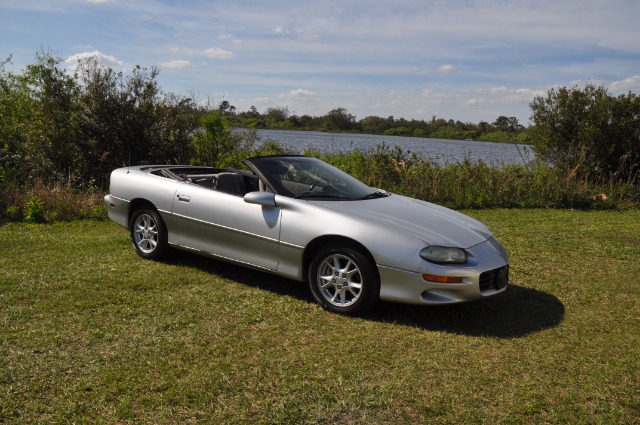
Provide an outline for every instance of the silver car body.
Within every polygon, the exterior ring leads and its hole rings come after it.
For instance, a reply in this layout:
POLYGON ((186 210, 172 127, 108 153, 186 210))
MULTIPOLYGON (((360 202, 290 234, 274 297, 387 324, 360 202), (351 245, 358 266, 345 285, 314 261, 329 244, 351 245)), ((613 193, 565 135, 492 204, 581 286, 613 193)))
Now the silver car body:
POLYGON ((109 217, 123 227, 130 228, 132 213, 142 205, 152 206, 159 214, 166 225, 168 244, 173 247, 274 273, 298 281, 306 281, 310 259, 318 248, 330 241, 336 243, 344 242, 358 247, 372 260, 379 275, 381 300, 424 305, 462 302, 492 296, 505 290, 508 278, 508 254, 485 225, 465 215, 434 204, 394 194, 364 200, 301 199, 276 193, 257 168, 251 173, 230 169, 202 169, 184 166, 133 166, 114 170, 111 175, 110 194, 105 197, 109 217), (246 184, 241 191, 228 191, 198 183, 189 178, 179 178, 192 172, 208 175, 236 174, 246 184), (458 247, 466 251, 467 259, 464 264, 439 264, 425 260, 419 253, 428 246, 458 247), (457 277, 455 283, 427 280, 426 276, 457 277))

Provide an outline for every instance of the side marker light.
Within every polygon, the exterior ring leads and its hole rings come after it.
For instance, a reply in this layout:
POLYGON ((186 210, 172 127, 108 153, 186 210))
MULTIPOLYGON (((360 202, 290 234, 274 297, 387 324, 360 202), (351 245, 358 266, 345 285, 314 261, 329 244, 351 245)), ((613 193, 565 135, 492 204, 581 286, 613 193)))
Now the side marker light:
POLYGON ((423 274, 422 276, 424 280, 431 282, 442 283, 462 283, 464 278, 460 277, 440 276, 436 275, 423 274))

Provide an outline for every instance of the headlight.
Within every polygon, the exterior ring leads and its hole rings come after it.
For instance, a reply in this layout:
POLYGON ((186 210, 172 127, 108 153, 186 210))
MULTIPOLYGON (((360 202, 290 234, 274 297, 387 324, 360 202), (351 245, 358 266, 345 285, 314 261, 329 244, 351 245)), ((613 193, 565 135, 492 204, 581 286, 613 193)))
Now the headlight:
POLYGON ((435 263, 450 264, 448 263, 458 264, 467 263, 467 255, 464 249, 435 246, 430 246, 421 250, 420 255, 425 260, 435 263))

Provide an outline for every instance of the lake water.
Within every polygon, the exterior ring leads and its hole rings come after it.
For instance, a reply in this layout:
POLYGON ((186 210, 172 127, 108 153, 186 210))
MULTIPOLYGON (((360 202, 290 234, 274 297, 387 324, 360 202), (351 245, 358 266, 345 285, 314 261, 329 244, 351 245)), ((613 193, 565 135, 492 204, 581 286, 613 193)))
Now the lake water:
POLYGON ((386 144, 392 148, 397 144, 405 151, 412 152, 425 159, 429 159, 442 165, 460 162, 468 157, 472 162, 483 161, 492 166, 498 166, 514 164, 525 164, 533 161, 535 155, 530 145, 457 140, 438 139, 360 134, 277 130, 260 129, 256 131, 261 142, 272 140, 277 142, 281 145, 300 152, 307 148, 313 148, 325 152, 347 152, 355 150, 367 151, 374 150, 377 145, 386 144))

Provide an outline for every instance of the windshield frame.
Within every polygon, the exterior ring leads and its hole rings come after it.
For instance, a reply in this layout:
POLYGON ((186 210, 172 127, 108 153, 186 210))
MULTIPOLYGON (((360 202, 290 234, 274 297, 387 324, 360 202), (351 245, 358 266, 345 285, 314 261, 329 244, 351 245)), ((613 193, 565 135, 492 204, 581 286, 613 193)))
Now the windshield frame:
POLYGON ((345 201, 372 199, 370 194, 378 192, 345 172, 319 159, 300 155, 272 155, 248 158, 242 161, 265 182, 270 191, 278 195, 307 200, 322 200, 345 201))

